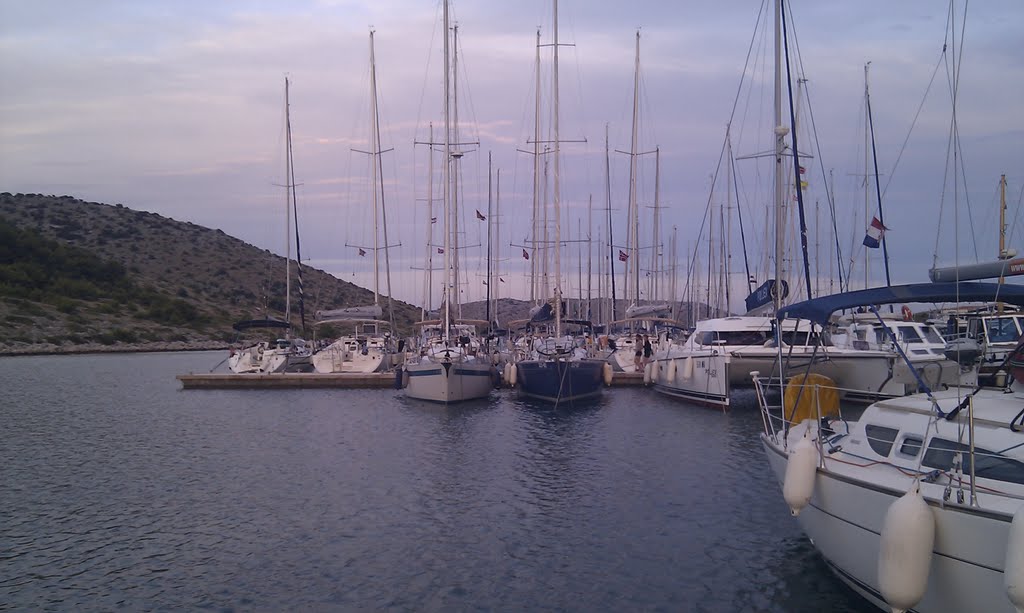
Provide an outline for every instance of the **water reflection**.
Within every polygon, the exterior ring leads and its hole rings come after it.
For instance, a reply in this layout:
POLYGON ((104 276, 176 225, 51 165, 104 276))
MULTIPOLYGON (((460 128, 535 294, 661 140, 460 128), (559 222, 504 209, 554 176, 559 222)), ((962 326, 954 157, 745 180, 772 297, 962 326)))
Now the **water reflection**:
POLYGON ((615 388, 596 402, 566 410, 524 400, 504 389, 487 399, 447 406, 411 401, 395 390, 182 391, 173 374, 207 369, 219 353, 0 359, 0 383, 10 401, 1 405, 0 478, 1 603, 13 609, 127 609, 360 610, 459 609, 855 611, 864 605, 830 575, 787 511, 759 444, 760 420, 755 409, 734 406, 728 414, 686 405, 639 388, 615 388))

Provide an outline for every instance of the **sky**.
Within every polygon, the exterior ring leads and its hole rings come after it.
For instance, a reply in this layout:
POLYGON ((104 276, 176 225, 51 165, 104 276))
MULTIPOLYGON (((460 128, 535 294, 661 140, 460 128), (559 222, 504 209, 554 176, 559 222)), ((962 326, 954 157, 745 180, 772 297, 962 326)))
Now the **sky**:
MULTIPOLYGON (((423 305, 428 250, 438 259, 439 234, 427 245, 428 222, 441 205, 428 210, 430 155, 423 142, 442 139, 443 91, 441 4, 428 0, 314 0, 281 2, 77 1, 0 2, 0 191, 65 195, 143 210, 217 229, 275 253, 286 254, 284 79, 288 79, 302 261, 364 286, 374 285, 372 249, 361 258, 357 251, 374 243, 369 145, 371 140, 370 31, 374 37, 384 210, 387 221, 392 294, 423 305)), ((788 15, 799 149, 806 172, 805 206, 815 291, 838 291, 838 259, 856 287, 885 283, 880 250, 865 251, 860 242, 878 206, 865 139, 865 64, 869 62, 870 100, 892 282, 925 282, 930 266, 991 260, 997 255, 999 176, 1007 174, 1008 244, 1023 246, 1020 212, 1024 182, 1024 2, 997 0, 955 5, 952 29, 949 4, 933 0, 839 3, 797 0, 788 15), (959 142, 955 165, 950 152, 952 62, 959 68, 956 120, 959 142)), ((696 270, 690 285, 708 291, 707 277, 723 278, 727 253, 731 309, 740 311, 748 273, 762 283, 772 268, 771 174, 764 158, 737 160, 733 181, 720 161, 728 125, 733 155, 746 158, 772 148, 770 27, 758 1, 715 2, 564 0, 559 3, 559 175, 563 241, 563 294, 587 293, 587 260, 595 275, 601 267, 596 254, 607 252, 607 204, 610 199, 614 250, 626 246, 632 138, 637 35, 640 47, 636 152, 660 152, 636 157, 635 179, 645 299, 655 297, 647 284, 657 201, 663 270, 670 268, 671 238, 676 235, 676 300, 683 297, 688 265, 696 270)), ((533 173, 533 141, 538 27, 541 33, 541 140, 552 141, 552 7, 546 0, 456 2, 451 9, 458 32, 458 127, 464 155, 457 163, 463 301, 483 298, 487 223, 476 220, 476 209, 492 220, 501 295, 529 298, 523 246, 529 246, 533 173), (488 157, 496 176, 488 214, 488 157)), ((792 226, 785 234, 786 268, 798 273, 798 239, 792 226)), ((439 156, 433 155, 433 198, 441 193, 439 156)), ((547 155, 547 194, 554 193, 554 156, 547 155)), ((437 305, 437 276, 428 301, 437 305)))

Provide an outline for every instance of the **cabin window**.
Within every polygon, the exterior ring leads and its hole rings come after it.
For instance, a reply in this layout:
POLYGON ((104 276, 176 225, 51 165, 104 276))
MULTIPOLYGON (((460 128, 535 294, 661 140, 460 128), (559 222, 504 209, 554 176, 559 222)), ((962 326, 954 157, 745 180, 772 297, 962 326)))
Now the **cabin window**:
POLYGON ((1014 318, 997 318, 987 321, 986 330, 989 342, 1013 342, 1018 340, 1020 333, 1014 318))
POLYGON ((909 343, 921 343, 923 339, 918 332, 913 326, 898 326, 900 342, 909 343))
MULTIPOLYGON (((975 475, 980 478, 984 478, 1020 484, 1024 484, 1024 463, 1004 456, 998 453, 975 447, 976 462, 975 475)), ((947 470, 952 470, 955 454, 961 453, 963 470, 964 474, 969 474, 971 465, 969 453, 969 445, 955 441, 933 437, 921 463, 926 467, 947 470)))
POLYGON ((881 456, 888 457, 899 430, 897 429, 874 425, 866 425, 865 430, 868 442, 872 449, 881 456))
POLYGON ((915 457, 919 454, 923 444, 923 439, 917 436, 907 436, 903 440, 899 449, 899 453, 911 457, 915 457))
POLYGON ((938 331, 934 327, 930 326, 923 329, 925 339, 928 343, 935 344, 942 344, 945 342, 942 338, 938 331))

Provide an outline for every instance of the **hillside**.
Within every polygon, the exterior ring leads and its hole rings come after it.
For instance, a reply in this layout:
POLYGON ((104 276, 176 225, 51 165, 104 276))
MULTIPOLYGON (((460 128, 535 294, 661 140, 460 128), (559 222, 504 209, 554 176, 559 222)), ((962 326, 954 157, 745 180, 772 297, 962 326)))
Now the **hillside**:
MULTIPOLYGON (((0 353, 24 353, 224 347, 237 337, 230 324, 244 318, 283 317, 285 301, 285 259, 216 230, 125 207, 89 202, 70 197, 2 193, 0 197, 0 318, 5 324, 0 353)), ((335 308, 372 303, 372 292, 303 264, 307 322, 316 308, 335 308)), ((408 332, 420 311, 407 303, 395 302, 396 320, 400 332, 408 332)), ((293 325, 298 329, 298 290, 292 286, 293 325)), ((331 336, 334 330, 320 330, 318 335, 331 336)))

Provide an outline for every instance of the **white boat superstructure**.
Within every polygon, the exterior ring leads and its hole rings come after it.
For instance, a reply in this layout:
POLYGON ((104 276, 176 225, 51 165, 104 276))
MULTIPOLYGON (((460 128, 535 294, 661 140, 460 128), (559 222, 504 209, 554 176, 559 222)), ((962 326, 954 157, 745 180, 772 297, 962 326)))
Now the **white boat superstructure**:
POLYGON ((311 358, 314 369, 320 373, 364 373, 383 372, 392 368, 396 349, 389 332, 380 333, 380 330, 390 328, 389 322, 378 320, 323 320, 317 324, 340 323, 349 324, 354 327, 353 333, 342 336, 316 351, 311 358))
MULTIPOLYGON (((769 373, 777 371, 780 360, 787 369, 809 370, 829 377, 843 389, 844 396, 851 399, 868 400, 905 394, 916 389, 917 383, 912 374, 895 368, 896 354, 889 348, 857 349, 831 346, 825 335, 805 321, 783 320, 781 324, 768 317, 735 316, 700 321, 685 342, 667 344, 654 353, 651 382, 658 392, 707 404, 727 406, 731 388, 751 386, 751 372, 769 373), (781 343, 781 349, 775 342, 776 333, 781 343)), ((960 369, 949 367, 958 373, 960 369)))
POLYGON ((263 374, 289 372, 310 372, 313 368, 311 361, 312 352, 308 345, 301 339, 280 338, 273 342, 262 341, 244 348, 232 351, 228 359, 228 367, 232 372, 240 374, 263 374))
POLYGON ((847 420, 823 399, 822 388, 803 387, 811 409, 794 414, 793 404, 773 405, 768 402, 768 382, 758 387, 766 430, 761 439, 772 469, 791 499, 807 496, 806 505, 795 509, 800 525, 834 572, 847 584, 879 607, 911 608, 920 612, 969 611, 1015 611, 1004 589, 1004 572, 1009 548, 1016 547, 1019 556, 1024 542, 1011 541, 1011 520, 1024 504, 1024 435, 1011 426, 1020 420, 1024 391, 1018 384, 1010 395, 1003 390, 984 389, 971 396, 969 388, 954 388, 929 395, 921 394, 879 401, 867 408, 858 420, 847 420), (923 568, 925 580, 915 583, 885 563, 881 552, 900 548, 919 551, 917 562, 905 562, 908 569, 923 568), (909 496, 918 507, 921 518, 899 524, 892 518, 897 501, 909 496), (801 443, 812 457, 804 480, 798 479, 796 452, 801 443), (891 526, 902 526, 908 535, 930 531, 917 542, 901 542, 891 526), (920 599, 902 600, 901 590, 920 591, 920 599), (793 494, 800 484, 804 494, 793 494))
MULTIPOLYGON (((1010 611, 1024 609, 1024 531, 1010 526, 1024 522, 1024 409, 1024 346, 1018 345, 1007 361, 1009 371, 1017 380, 1008 388, 981 388, 970 384, 934 390, 923 384, 920 393, 877 401, 857 416, 842 411, 838 384, 819 374, 791 370, 779 375, 753 377, 764 426, 762 442, 771 467, 782 484, 783 497, 808 537, 837 576, 870 601, 885 609, 930 612, 965 611, 1010 611)), ((974 283, 931 283, 870 289, 823 297, 796 304, 780 311, 780 317, 800 317, 823 326, 835 311, 859 305, 879 305, 900 302, 940 303, 955 300, 990 300, 996 295, 1009 302, 1024 304, 1024 287, 974 283)), ((967 381, 972 379, 973 365, 962 364, 967 381)))

